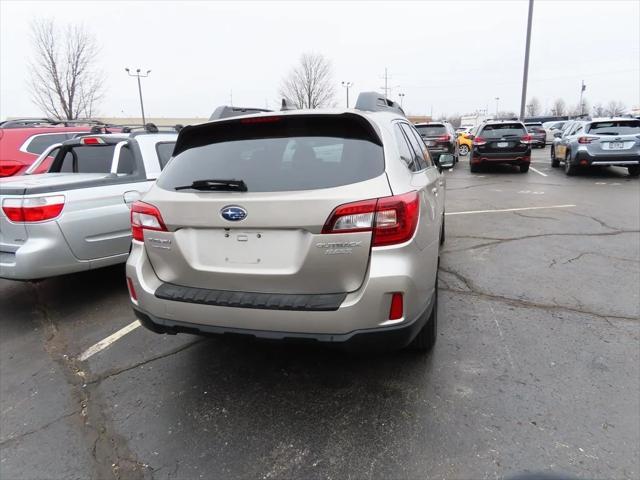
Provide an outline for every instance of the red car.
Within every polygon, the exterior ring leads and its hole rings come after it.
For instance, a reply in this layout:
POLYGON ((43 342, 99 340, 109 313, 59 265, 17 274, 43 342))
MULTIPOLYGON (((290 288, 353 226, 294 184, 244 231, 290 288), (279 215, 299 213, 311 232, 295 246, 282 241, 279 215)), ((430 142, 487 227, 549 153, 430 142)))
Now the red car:
MULTIPOLYGON (((20 119, 16 120, 8 120, 0 123, 0 177, 5 177, 23 174, 28 168, 49 146, 72 138, 79 133, 88 133, 97 129, 104 134, 108 126, 96 121, 72 121, 62 122, 46 119, 20 119)), ((51 164, 45 161, 38 169, 36 173, 46 172, 51 164)), ((120 129, 108 128, 112 132, 120 131, 120 129)))

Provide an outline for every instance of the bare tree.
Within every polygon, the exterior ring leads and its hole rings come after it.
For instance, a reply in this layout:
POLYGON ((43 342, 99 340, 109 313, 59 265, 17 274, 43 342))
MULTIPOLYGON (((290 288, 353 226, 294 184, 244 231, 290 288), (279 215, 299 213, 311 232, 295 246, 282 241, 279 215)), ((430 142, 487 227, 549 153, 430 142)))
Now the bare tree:
POLYGON ((588 115, 590 110, 590 106, 588 100, 584 98, 581 105, 577 103, 569 109, 569 114, 572 116, 588 115))
POLYGON ((624 114, 626 110, 626 106, 622 102, 618 101, 610 101, 604 109, 605 115, 613 117, 615 116, 619 116, 624 114))
POLYGON ((93 115, 97 104, 102 97, 103 87, 103 76, 95 69, 95 63, 99 49, 94 37, 80 25, 70 25, 62 30, 57 28, 52 19, 35 21, 31 25, 32 38, 35 54, 30 64, 31 79, 30 86, 33 101, 46 115, 60 119, 76 119, 93 115))
POLYGON ((596 103, 592 108, 592 116, 597 117, 601 117, 605 116, 605 107, 600 103, 596 103))
POLYGON ((559 98, 554 101, 552 109, 552 112, 554 116, 562 116, 566 115, 566 104, 564 100, 560 98, 559 98))
POLYGON ((300 61, 282 81, 279 91, 279 94, 294 104, 298 108, 308 108, 313 109, 331 105, 335 96, 334 82, 332 76, 332 69, 331 62, 322 55, 314 53, 305 53, 300 57, 300 61))
POLYGON ((539 115, 541 111, 541 106, 539 101, 536 97, 532 97, 526 106, 527 111, 529 116, 531 117, 539 115))

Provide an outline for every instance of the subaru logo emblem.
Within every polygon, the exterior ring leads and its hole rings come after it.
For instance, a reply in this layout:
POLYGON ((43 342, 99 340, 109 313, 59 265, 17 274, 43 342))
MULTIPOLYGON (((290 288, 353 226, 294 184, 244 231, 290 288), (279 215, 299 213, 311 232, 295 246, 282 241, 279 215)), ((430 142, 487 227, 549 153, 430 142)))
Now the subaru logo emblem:
POLYGON ((244 208, 237 206, 229 205, 231 206, 225 206, 221 211, 221 215, 225 220, 232 221, 239 221, 244 220, 247 216, 247 212, 244 208))

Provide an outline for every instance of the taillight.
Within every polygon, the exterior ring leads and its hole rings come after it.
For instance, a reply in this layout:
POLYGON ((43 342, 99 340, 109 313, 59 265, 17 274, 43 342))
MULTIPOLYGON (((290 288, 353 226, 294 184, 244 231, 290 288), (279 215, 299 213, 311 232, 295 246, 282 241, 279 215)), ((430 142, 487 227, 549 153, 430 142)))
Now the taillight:
POLYGON ((24 165, 22 163, 12 160, 5 160, 0 162, 0 177, 5 177, 12 176, 22 169, 24 165))
POLYGON ((372 247, 385 246, 403 243, 411 239, 415 231, 419 215, 419 195, 414 191, 401 195, 361 201, 339 206, 331 213, 322 230, 322 234, 345 233, 372 231, 372 247))
POLYGON ((132 204, 131 211, 131 217, 132 235, 134 240, 144 241, 144 230, 167 231, 167 230, 159 210, 154 206, 145 202, 137 201, 132 204))
POLYGON ((525 134, 527 135, 522 136, 520 140, 521 143, 526 144, 531 144, 533 140, 533 136, 529 134, 525 134))
POLYGON ((446 135, 442 135, 437 138, 437 141, 448 142, 450 139, 451 138, 449 134, 444 134, 446 135))
POLYGON ((2 209, 4 213, 10 221, 15 222, 29 223, 46 221, 54 219, 59 216, 63 209, 65 200, 64 195, 58 195, 54 196, 19 198, 8 198, 3 200, 2 205, 2 209))
POLYGON ((473 140, 473 144, 476 145, 486 145, 487 141, 482 137, 475 137, 473 140))
POLYGON ((578 138, 578 143, 581 144, 589 144, 598 139, 600 137, 590 136, 582 136, 578 138))

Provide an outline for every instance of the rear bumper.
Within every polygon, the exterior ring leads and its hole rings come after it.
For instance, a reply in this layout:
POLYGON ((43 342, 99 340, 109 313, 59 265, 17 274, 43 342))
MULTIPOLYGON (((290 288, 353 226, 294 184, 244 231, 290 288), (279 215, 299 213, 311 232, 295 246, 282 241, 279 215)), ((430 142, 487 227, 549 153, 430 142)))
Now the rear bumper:
POLYGON ((478 152, 475 148, 471 155, 470 162, 474 164, 491 163, 498 163, 520 165, 525 164, 529 164, 531 160, 531 151, 529 150, 524 153, 516 152, 492 153, 478 152))
POLYGON ((127 254, 93 260, 79 260, 73 255, 56 222, 48 222, 29 226, 29 238, 21 243, 12 243, 0 233, 0 278, 19 280, 34 280, 83 271, 124 262, 127 254))
POLYGON ((433 298, 424 312, 411 322, 405 322, 395 326, 358 330, 343 334, 328 334, 287 332, 268 330, 258 330, 197 324, 166 319, 157 318, 134 307, 134 313, 144 327, 156 333, 173 335, 179 333, 184 333, 208 336, 224 336, 287 342, 328 345, 352 351, 377 350, 392 350, 404 348, 411 342, 427 322, 432 312, 433 304, 433 298))
MULTIPOLYGON (((164 284, 157 276, 148 258, 143 244, 134 241, 132 251, 127 262, 127 275, 134 287, 137 299, 132 301, 133 307, 151 330, 164 333, 241 334, 255 337, 279 340, 292 339, 311 340, 320 342, 358 344, 374 333, 395 343, 394 347, 401 347, 409 343, 421 327, 423 317, 430 313, 431 299, 435 293, 438 243, 419 251, 412 242, 401 247, 405 252, 381 249, 373 252, 368 271, 363 284, 357 291, 346 293, 334 304, 312 302, 308 304, 259 298, 270 296, 258 293, 254 297, 241 295, 236 302, 232 291, 225 297, 221 297, 217 291, 212 296, 196 297, 188 293, 180 299, 167 299, 162 290, 164 284), (403 292, 404 317, 396 320, 388 320, 393 292, 403 292)), ((296 295, 271 295, 275 297, 296 297, 296 295)))
POLYGON ((589 166, 621 166, 626 167, 640 164, 640 153, 620 154, 602 154, 592 155, 587 149, 581 149, 577 151, 572 163, 576 165, 589 166))

